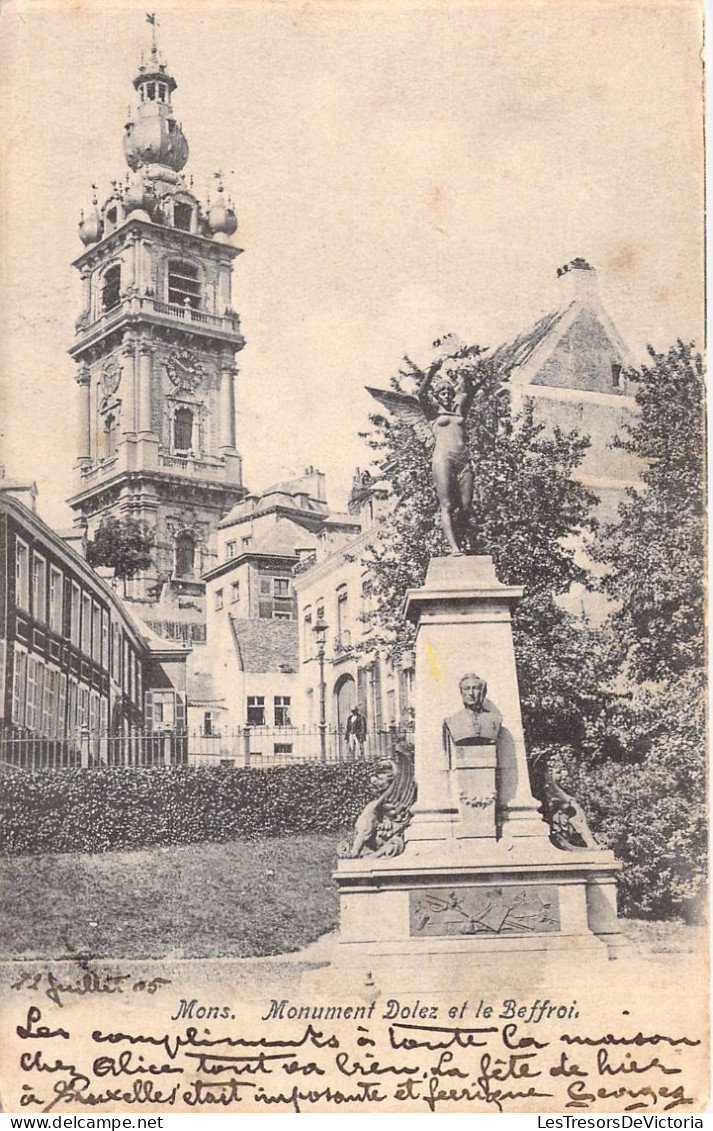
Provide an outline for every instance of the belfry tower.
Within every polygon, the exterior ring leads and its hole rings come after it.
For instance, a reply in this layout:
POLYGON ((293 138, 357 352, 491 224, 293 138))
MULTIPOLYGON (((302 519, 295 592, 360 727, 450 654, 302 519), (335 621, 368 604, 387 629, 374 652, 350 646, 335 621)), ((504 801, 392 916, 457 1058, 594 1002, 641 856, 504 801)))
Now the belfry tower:
POLYGON ((78 234, 86 248, 74 263, 84 284, 83 309, 76 323, 76 340, 69 352, 76 362, 81 404, 77 471, 79 487, 69 502, 91 538, 103 516, 131 517, 146 524, 155 537, 154 567, 129 585, 132 600, 153 601, 162 585, 194 592, 200 577, 216 560, 215 532, 219 519, 245 495, 235 433, 235 354, 245 345, 231 300, 232 261, 241 251, 232 242, 238 220, 218 177, 215 199, 202 206, 182 171, 188 159, 188 144, 171 105, 177 84, 157 49, 154 25, 149 61, 142 60, 133 84, 139 101, 125 128, 123 144, 129 171, 100 207, 94 190, 91 212, 81 217, 78 234))

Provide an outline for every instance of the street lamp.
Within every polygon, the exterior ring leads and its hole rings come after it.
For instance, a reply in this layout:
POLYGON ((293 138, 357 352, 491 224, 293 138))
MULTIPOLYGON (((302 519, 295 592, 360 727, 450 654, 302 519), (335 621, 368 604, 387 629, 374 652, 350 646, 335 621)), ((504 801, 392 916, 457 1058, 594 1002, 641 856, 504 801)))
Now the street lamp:
POLYGON ((320 676, 320 684, 319 688, 320 694, 319 702, 320 712, 319 730, 320 736, 320 761, 326 764, 326 688, 324 676, 325 647, 328 625, 319 617, 313 627, 316 642, 320 676))

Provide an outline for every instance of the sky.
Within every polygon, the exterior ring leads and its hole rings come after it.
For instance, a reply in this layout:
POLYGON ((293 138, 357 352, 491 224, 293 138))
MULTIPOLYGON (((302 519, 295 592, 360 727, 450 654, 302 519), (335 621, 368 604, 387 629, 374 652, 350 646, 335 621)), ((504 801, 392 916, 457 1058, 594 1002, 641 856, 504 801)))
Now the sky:
MULTIPOLYGON (((703 340, 701 9, 695 2, 460 2, 210 3, 157 2, 159 45, 179 86, 172 101, 191 148, 187 168, 201 197, 219 168, 236 203, 239 223, 232 295, 248 343, 238 357, 237 433, 246 484, 253 491, 314 465, 326 473, 332 507, 344 508, 354 467, 367 465, 371 456, 361 439, 372 406, 364 385, 385 385, 405 353, 419 357, 434 339, 452 331, 468 342, 495 346, 560 304, 556 268, 581 254, 597 268, 602 299, 635 357, 643 357, 647 343, 664 350, 677 338, 703 340)), ((70 526, 79 400, 69 348, 80 307, 78 216, 96 181, 102 200, 127 170, 120 145, 139 55, 151 44, 144 3, 6 1, 0 15, 0 95, 5 109, 0 147, 0 367, 0 457, 8 476, 37 480, 40 515, 60 529, 70 526)))

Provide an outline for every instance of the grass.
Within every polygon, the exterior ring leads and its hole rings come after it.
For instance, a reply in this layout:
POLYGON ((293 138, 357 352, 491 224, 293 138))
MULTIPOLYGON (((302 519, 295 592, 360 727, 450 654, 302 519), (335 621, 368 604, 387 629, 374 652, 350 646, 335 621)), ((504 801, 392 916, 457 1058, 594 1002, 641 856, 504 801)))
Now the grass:
POLYGON ((0 957, 31 958, 91 957, 156 958, 245 957, 281 953, 299 949, 337 925, 338 899, 331 876, 336 860, 337 835, 306 835, 219 844, 202 844, 90 855, 81 853, 0 859, 0 957))
MULTIPOLYGON (((0 858, 0 959, 63 958, 189 959, 275 955, 301 949, 338 925, 338 898, 331 876, 336 860, 338 836, 317 834, 215 844, 151 848, 138 851, 95 854, 78 853, 0 858)), ((645 955, 694 953, 701 945, 701 929, 694 930, 680 922, 626 920, 621 924, 637 953, 645 955)))

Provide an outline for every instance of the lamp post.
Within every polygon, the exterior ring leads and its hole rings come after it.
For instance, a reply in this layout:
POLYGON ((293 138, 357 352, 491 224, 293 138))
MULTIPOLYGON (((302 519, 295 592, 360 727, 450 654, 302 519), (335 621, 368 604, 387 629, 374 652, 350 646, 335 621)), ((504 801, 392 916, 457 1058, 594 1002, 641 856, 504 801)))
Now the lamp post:
POLYGON ((320 763, 326 763, 326 690, 324 675, 325 651, 326 637, 328 626, 320 617, 313 627, 317 648, 317 656, 319 664, 320 681, 319 688, 319 706, 320 710, 319 721, 320 749, 320 763))

